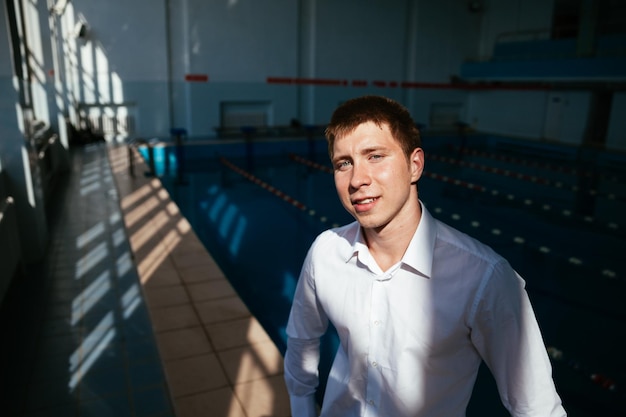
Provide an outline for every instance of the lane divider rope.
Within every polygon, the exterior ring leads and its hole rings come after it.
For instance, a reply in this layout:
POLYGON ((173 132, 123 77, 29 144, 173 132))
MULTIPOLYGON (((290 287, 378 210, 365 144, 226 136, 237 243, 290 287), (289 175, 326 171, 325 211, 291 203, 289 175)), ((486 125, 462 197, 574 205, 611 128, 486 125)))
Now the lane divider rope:
MULTIPOLYGON (((317 217, 320 222, 324 223, 328 223, 328 217, 321 215, 317 215, 316 211, 307 207, 305 204, 285 193, 281 190, 264 181, 245 170, 239 167, 224 157, 220 157, 220 162, 224 165, 253 183, 296 208, 304 212, 308 212, 311 217, 317 217)), ((337 224, 333 224, 332 227, 338 226, 337 224)))
POLYGON ((554 362, 562 363, 600 387, 606 390, 614 393, 618 391, 618 385, 615 379, 597 371, 593 371, 576 359, 568 358, 564 355, 563 351, 553 346, 549 346, 547 349, 550 359, 554 362))
MULTIPOLYGON (((506 177, 529 182, 545 186, 562 189, 576 193, 580 192, 579 186, 565 184, 560 181, 552 181, 535 175, 531 175, 518 172, 517 173, 507 169, 499 168, 473 162, 462 161, 455 157, 451 157, 434 154, 430 154, 425 158, 445 163, 482 171, 488 173, 501 175, 506 177)), ((583 191, 588 195, 596 197, 603 197, 610 200, 626 201, 626 198, 609 192, 602 192, 596 189, 591 189, 583 191)))
MULTIPOLYGON (((569 221, 576 220, 588 224, 592 224, 596 227, 606 229, 613 233, 624 230, 624 227, 613 221, 609 222, 600 221, 592 216, 581 216, 577 220, 571 210, 566 209, 562 209, 560 213, 561 217, 569 221)), ((498 170, 509 174, 508 176, 520 179, 527 179, 532 182, 539 183, 543 182, 546 185, 550 185, 547 181, 534 176, 519 174, 513 176, 511 172, 507 170, 500 170, 486 166, 481 166, 480 170, 490 173, 499 174, 498 170)), ((525 198, 521 197, 521 202, 525 208, 533 208, 540 211, 547 212, 553 212, 557 210, 550 205, 542 202, 537 202, 530 198, 525 198)), ((491 189, 482 186, 472 188, 485 193, 490 193, 492 196, 506 200, 513 203, 518 197, 510 193, 503 192, 496 189, 491 189)), ((458 163, 459 161, 454 158, 434 155, 429 155, 429 159, 437 160, 444 163, 458 163)), ((441 178, 436 174, 430 174, 431 178, 443 180, 447 182, 457 184, 457 181, 451 181, 446 177, 441 178)), ((620 199, 611 193, 607 198, 611 200, 616 200, 620 199)), ((474 165, 478 166, 478 164, 470 163, 463 163, 467 166, 474 165)), ((588 194, 594 195, 593 191, 588 194)), ((554 186, 559 188, 559 184, 554 186)))
POLYGON ((458 146, 448 144, 447 148, 454 152, 460 152, 465 155, 476 156, 503 162, 511 163, 527 167, 543 169, 568 175, 581 176, 590 178, 596 175, 601 179, 619 183, 623 181, 624 175, 620 176, 606 172, 602 173, 596 173, 589 170, 581 171, 577 168, 573 168, 565 165, 556 165, 546 162, 532 161, 507 155, 498 154, 482 150, 472 149, 462 149, 458 146))

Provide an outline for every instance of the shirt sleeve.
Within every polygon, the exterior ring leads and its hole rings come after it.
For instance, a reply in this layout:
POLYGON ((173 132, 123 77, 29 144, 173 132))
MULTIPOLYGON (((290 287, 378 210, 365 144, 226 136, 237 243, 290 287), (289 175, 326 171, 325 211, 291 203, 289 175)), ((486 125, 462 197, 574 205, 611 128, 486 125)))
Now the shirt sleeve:
POLYGON ((502 261, 485 275, 478 297, 476 313, 472 327, 472 340, 494 377, 503 404, 514 417, 562 417, 566 415, 552 378, 552 369, 537 321, 525 288, 525 282, 510 266, 506 261, 502 261))
POLYGON ((328 320, 319 303, 315 289, 313 258, 313 250, 310 250, 305 261, 296 289, 287 326, 287 347, 284 364, 284 376, 290 399, 292 417, 310 417, 317 416, 317 408, 315 398, 315 394, 319 381, 320 338, 326 331, 328 327, 328 320))

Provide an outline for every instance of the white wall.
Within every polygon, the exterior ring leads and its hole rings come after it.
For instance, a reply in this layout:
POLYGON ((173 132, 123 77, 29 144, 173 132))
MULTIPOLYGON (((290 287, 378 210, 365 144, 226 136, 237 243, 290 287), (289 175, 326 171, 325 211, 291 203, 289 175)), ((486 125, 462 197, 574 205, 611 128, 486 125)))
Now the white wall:
POLYGON ((392 0, 384 2, 373 0, 346 0, 342 1, 322 0, 317 2, 317 13, 314 20, 317 29, 315 59, 316 76, 322 78, 339 78, 373 80, 402 80, 404 67, 407 20, 407 0, 392 0))
POLYGON ((552 13, 554 5, 554 0, 483 0, 484 6, 483 18, 481 30, 481 37, 479 53, 481 58, 487 58, 491 56, 494 46, 498 39, 499 35, 504 33, 528 31, 529 32, 534 32, 539 35, 540 31, 544 31, 543 37, 547 37, 552 21, 552 13))
POLYGON ((136 133, 149 136, 169 131, 170 123, 168 84, 169 77, 165 2, 142 0, 127 2, 117 0, 104 3, 85 0, 72 0, 59 21, 65 32, 62 54, 69 58, 65 72, 68 83, 75 86, 69 89, 69 102, 79 104, 125 104, 124 109, 133 115, 136 133), (74 37, 71 32, 78 22, 84 22, 87 28, 87 36, 81 40, 74 37))
MULTIPOLYGON (((249 101, 270 103, 271 124, 288 124, 293 117, 310 124, 324 124, 337 104, 349 98, 364 94, 385 94, 405 103, 420 122, 427 123, 432 103, 450 101, 462 104, 464 116, 470 124, 476 119, 476 127, 503 134, 536 138, 542 137, 547 108, 545 95, 541 92, 505 91, 468 92, 464 90, 401 88, 400 82, 447 83, 459 72, 462 61, 491 51, 499 33, 549 28, 552 17, 553 0, 485 0, 482 12, 471 12, 466 1, 450 0, 266 0, 257 2, 241 0, 164 0, 111 1, 72 0, 61 22, 69 31, 77 21, 84 21, 89 29, 87 39, 77 41, 66 33, 61 41, 67 60, 62 60, 67 104, 76 103, 124 104, 135 120, 135 137, 169 137, 170 127, 185 127, 192 139, 215 136, 214 128, 220 125, 220 104, 224 102, 249 101), (267 83, 267 77, 344 80, 346 84, 337 86, 267 83), (184 79, 189 74, 207 75, 208 81, 191 82, 184 79), (389 87, 374 87, 372 81, 397 82, 389 87), (367 87, 351 86, 353 80, 367 81, 367 87)), ((584 99, 572 98, 570 107, 562 107, 560 116, 578 123, 586 116, 584 99)), ((564 123, 560 130, 567 141, 580 141, 574 130, 577 123, 564 123)))
POLYGON ((75 93, 77 102, 107 102, 112 95, 105 90, 118 78, 123 102, 136 106, 136 135, 168 137, 169 126, 185 127, 191 136, 211 136, 220 122, 220 102, 241 100, 272 102, 275 124, 288 124, 291 118, 299 118, 304 123, 324 124, 337 103, 353 96, 368 93, 395 95, 411 107, 429 107, 415 96, 425 96, 413 91, 396 92, 387 90, 322 86, 268 85, 267 77, 313 78, 376 81, 448 82, 457 73, 462 59, 476 54, 481 16, 469 12, 465 3, 452 0, 434 2, 426 0, 342 0, 278 0, 258 2, 234 1, 169 0, 157 4, 148 0, 130 2, 111 0, 106 5, 86 0, 74 0, 70 5, 73 21, 85 21, 90 31, 86 41, 77 42, 80 86, 75 93), (208 82, 185 82, 188 73, 208 76, 208 82))
POLYGON ((508 135, 526 138, 533 138, 538 139, 542 137, 547 95, 546 91, 515 91, 495 90, 473 92, 470 97, 468 106, 467 121, 472 127, 480 131, 500 135, 508 135))
POLYGON ((449 82, 451 77, 459 74, 460 65, 463 61, 477 56, 481 30, 482 13, 475 13, 470 11, 467 6, 468 2, 453 0, 430 1, 426 0, 419 0, 416 13, 418 17, 416 50, 418 59, 414 74, 411 74, 411 79, 423 82, 449 82))

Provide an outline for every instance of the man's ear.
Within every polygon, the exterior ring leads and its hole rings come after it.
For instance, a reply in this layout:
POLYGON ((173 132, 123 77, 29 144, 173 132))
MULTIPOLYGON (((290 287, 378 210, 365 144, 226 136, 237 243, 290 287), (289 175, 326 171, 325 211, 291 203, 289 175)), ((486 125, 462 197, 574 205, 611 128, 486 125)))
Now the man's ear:
POLYGON ((417 182, 423 173, 425 157, 424 159, 424 153, 422 148, 415 148, 411 154, 409 159, 411 174, 411 183, 417 182))

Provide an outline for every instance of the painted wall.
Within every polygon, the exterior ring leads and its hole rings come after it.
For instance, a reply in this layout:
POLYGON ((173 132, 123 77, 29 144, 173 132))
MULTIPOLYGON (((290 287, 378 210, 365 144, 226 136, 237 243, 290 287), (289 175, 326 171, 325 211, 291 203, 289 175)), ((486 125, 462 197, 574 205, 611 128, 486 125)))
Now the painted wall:
MULTIPOLYGON (((367 93, 387 93, 379 88, 347 88, 343 85, 315 85, 268 83, 267 78, 355 80, 394 82, 410 81, 429 82, 448 82, 453 75, 458 75, 459 63, 468 56, 475 55, 479 35, 480 15, 468 12, 465 4, 454 0, 436 2, 403 0, 380 1, 278 0, 261 2, 231 1, 172 0, 156 4, 146 0, 130 3, 113 0, 104 8, 98 3, 86 0, 74 0, 67 7, 62 24, 72 28, 80 20, 88 26, 88 37, 76 42, 76 52, 66 45, 66 53, 77 55, 76 64, 66 64, 66 71, 74 65, 76 82, 71 101, 90 104, 110 101, 127 104, 134 120, 136 134, 145 137, 168 137, 169 127, 184 127, 192 137, 215 136, 214 128, 221 125, 221 104, 246 101, 271 103, 270 123, 283 126, 295 118, 306 124, 325 124, 334 106, 350 97, 367 93), (115 101, 106 87, 119 85, 115 101)), ((413 109, 425 106, 415 91, 390 92, 413 109)))
POLYGON ((493 49, 498 40, 503 39, 503 34, 510 34, 516 32, 527 32, 526 38, 531 37, 548 38, 551 25, 554 0, 483 0, 484 7, 479 53, 480 59, 486 59, 492 56, 493 49))
MULTIPOLYGON (((285 125, 295 118, 305 124, 325 124, 336 105, 354 96, 371 93, 387 95, 404 103, 420 122, 428 125, 434 104, 449 103, 460 104, 462 117, 477 128, 504 134, 539 139, 545 135, 545 120, 554 120, 545 93, 533 91, 477 91, 407 87, 403 83, 447 83, 459 75, 463 61, 491 52, 500 33, 549 28, 552 17, 553 1, 485 0, 480 12, 469 11, 468 3, 455 0, 297 0, 268 0, 256 2, 240 0, 167 0, 107 1, 106 5, 90 0, 73 0, 56 20, 61 35, 56 42, 59 52, 59 76, 64 104, 59 107, 72 118, 79 105, 86 111, 110 112, 116 117, 129 117, 130 137, 168 138, 171 127, 185 128, 191 140, 214 137, 216 127, 222 125, 223 107, 254 102, 264 109, 268 125, 285 125), (84 22, 87 28, 85 38, 77 38, 73 32, 77 22, 84 22)), ((577 125, 566 120, 583 121, 587 113, 584 100, 573 99, 572 105, 561 109, 565 131, 557 140, 578 141, 580 136, 571 131, 577 125)), ((623 130, 619 120, 624 109, 618 107, 612 121, 611 132, 623 130)), ((50 59, 44 55, 44 70, 51 67, 50 59)), ((51 123, 58 119, 51 109, 51 123)))
POLYGON ((543 126, 546 109, 547 92, 543 91, 508 91, 497 90, 493 91, 478 91, 471 94, 468 107, 467 121, 471 126, 479 131, 499 135, 509 135, 524 138, 533 138, 540 139, 543 135, 543 126))

